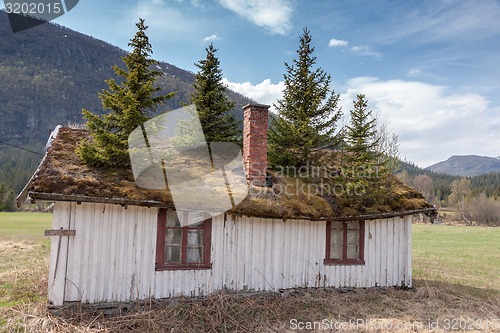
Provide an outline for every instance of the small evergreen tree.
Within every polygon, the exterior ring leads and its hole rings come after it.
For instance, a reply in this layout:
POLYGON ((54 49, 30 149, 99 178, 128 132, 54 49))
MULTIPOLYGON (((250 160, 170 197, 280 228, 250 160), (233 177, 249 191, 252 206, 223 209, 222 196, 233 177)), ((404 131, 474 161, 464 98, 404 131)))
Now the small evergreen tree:
POLYGON ((381 184, 381 180, 387 176, 387 170, 383 156, 383 152, 378 151, 380 137, 377 136, 377 129, 376 118, 372 117, 372 111, 367 111, 367 102, 364 95, 358 93, 356 101, 353 101, 354 109, 350 111, 351 120, 350 125, 346 126, 345 140, 346 144, 343 169, 342 171, 347 183, 347 189, 349 193, 362 194, 369 188, 371 192, 376 191, 381 184))
POLYGON ((91 134, 91 140, 84 140, 77 149, 78 156, 88 165, 110 167, 125 167, 130 165, 127 140, 132 131, 154 115, 156 109, 176 93, 174 92, 165 95, 159 94, 161 88, 154 85, 157 78, 163 74, 159 71, 152 70, 150 66, 157 65, 157 61, 150 58, 152 47, 145 32, 148 27, 144 25, 144 20, 140 19, 136 25, 138 30, 134 37, 128 45, 133 48, 132 52, 122 58, 126 66, 126 70, 113 65, 114 74, 124 79, 120 84, 113 79, 107 80, 109 90, 104 90, 99 94, 104 110, 110 110, 109 114, 100 116, 84 109, 83 114, 87 121, 86 125, 91 134))
POLYGON ((222 82, 223 75, 220 66, 220 62, 216 55, 217 50, 211 43, 206 49, 206 59, 201 60, 194 65, 200 70, 195 75, 195 81, 193 85, 194 91, 190 97, 190 102, 195 105, 202 128, 207 142, 230 142, 239 143, 241 140, 241 132, 238 126, 238 122, 233 115, 229 113, 234 107, 235 103, 227 98, 225 94, 226 87, 222 82))
POLYGON ((2 212, 6 212, 15 211, 15 197, 14 192, 10 186, 2 182, 0 184, 0 211, 2 212))
POLYGON ((316 58, 313 54, 315 48, 311 46, 311 36, 308 30, 304 29, 297 52, 298 58, 293 60, 292 66, 285 63, 287 73, 283 77, 285 86, 283 99, 279 100, 275 106, 280 115, 273 119, 269 136, 269 160, 271 165, 278 166, 292 166, 299 167, 304 166, 308 163, 315 163, 312 152, 316 149, 328 149, 336 147, 339 142, 338 135, 335 134, 337 121, 341 118, 341 111, 338 105, 339 97, 330 86, 331 76, 320 68, 313 68, 316 63, 316 58))

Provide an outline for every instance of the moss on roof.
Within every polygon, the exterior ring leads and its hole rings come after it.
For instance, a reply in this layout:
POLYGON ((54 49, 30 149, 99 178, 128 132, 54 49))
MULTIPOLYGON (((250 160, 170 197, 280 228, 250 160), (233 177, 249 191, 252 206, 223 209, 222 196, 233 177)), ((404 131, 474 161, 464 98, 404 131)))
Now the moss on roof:
MULTIPOLYGON (((417 211, 424 211, 430 214, 434 213, 432 207, 421 194, 403 183, 393 176, 388 179, 376 195, 362 199, 334 192, 334 178, 321 175, 314 177, 301 177, 287 176, 276 170, 270 172, 272 187, 260 187, 250 186, 246 199, 229 212, 242 215, 290 219, 297 218, 318 220, 357 216, 375 217, 390 214, 405 214, 417 211)), ((32 200, 42 199, 47 200, 108 202, 173 208, 172 197, 168 189, 162 190, 152 190, 141 188, 136 184, 131 169, 94 168, 84 165, 74 153, 79 141, 90 136, 88 131, 80 129, 62 128, 53 142, 39 168, 26 188, 32 200)), ((335 176, 339 156, 324 154, 331 165, 323 169, 335 176)))

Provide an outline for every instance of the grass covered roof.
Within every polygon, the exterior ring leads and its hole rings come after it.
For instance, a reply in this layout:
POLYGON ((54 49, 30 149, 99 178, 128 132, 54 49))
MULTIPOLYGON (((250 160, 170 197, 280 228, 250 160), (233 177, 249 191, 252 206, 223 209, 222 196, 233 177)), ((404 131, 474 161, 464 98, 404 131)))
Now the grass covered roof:
MULTIPOLYGON (((373 218, 412 214, 420 212, 430 215, 435 213, 434 209, 419 192, 404 184, 392 175, 382 184, 376 195, 360 197, 343 193, 340 189, 335 187, 337 182, 335 168, 340 156, 332 154, 324 154, 323 159, 328 159, 329 167, 323 170, 331 170, 330 175, 315 175, 304 177, 297 175, 285 175, 277 170, 269 170, 271 183, 269 187, 250 187, 245 199, 228 212, 243 215, 274 218, 291 219, 295 218, 316 220, 337 219, 345 219, 354 217, 373 218)), ((79 141, 90 136, 87 130, 63 127, 59 132, 34 175, 18 198, 20 202, 28 196, 33 200, 94 202, 163 207, 175 209, 169 189, 155 190, 142 188, 137 185, 130 169, 97 168, 84 165, 74 152, 79 141)), ((215 192, 228 190, 225 188, 214 188, 215 192)), ((176 167, 182 167, 181 163, 186 161, 182 159, 176 167)))

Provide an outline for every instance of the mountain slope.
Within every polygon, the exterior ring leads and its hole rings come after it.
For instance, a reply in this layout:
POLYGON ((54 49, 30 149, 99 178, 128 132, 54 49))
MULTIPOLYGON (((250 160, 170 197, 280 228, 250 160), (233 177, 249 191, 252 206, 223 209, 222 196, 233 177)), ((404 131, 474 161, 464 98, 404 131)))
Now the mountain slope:
POLYGON ((466 155, 464 156, 453 156, 446 160, 427 167, 426 169, 434 172, 466 177, 474 176, 496 172, 500 172, 500 159, 491 157, 471 155, 466 155))
MULTIPOLYGON (((97 113, 102 112, 101 103, 97 96, 98 92, 107 87, 104 81, 113 77, 112 65, 124 66, 121 57, 125 54, 124 50, 99 40, 54 24, 44 24, 22 32, 12 33, 6 13, 0 9, 0 86, 0 141, 21 144, 38 142, 42 143, 46 141, 50 130, 58 124, 78 123, 82 121, 81 109, 86 108, 97 113)), ((159 67, 164 74, 158 82, 165 93, 177 91, 176 96, 167 103, 165 110, 178 108, 181 102, 187 102, 194 79, 194 74, 167 63, 161 63, 159 67)), ((234 92, 228 92, 228 96, 237 103, 233 112, 237 118, 242 119, 241 107, 250 100, 234 92)))

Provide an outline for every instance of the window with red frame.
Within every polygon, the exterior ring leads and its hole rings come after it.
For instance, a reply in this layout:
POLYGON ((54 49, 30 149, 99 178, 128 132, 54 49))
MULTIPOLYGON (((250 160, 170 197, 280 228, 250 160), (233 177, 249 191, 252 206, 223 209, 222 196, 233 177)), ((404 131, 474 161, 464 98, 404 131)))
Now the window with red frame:
POLYGON ((327 221, 326 240, 326 255, 323 263, 333 265, 337 264, 350 265, 360 265, 364 264, 364 230, 365 222, 361 220, 353 220, 355 221, 337 222, 327 221))
POLYGON ((168 211, 165 209, 160 209, 158 214, 157 235, 156 264, 156 270, 208 269, 212 268, 210 256, 211 246, 211 218, 205 214, 201 213, 168 211))

